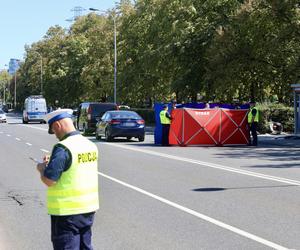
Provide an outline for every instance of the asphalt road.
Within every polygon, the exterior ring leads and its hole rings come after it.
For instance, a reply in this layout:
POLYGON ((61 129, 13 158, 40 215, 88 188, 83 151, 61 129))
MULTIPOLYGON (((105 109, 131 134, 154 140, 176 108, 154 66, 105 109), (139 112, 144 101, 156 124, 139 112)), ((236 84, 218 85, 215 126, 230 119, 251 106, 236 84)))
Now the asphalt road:
MULTIPOLYGON (((246 147, 155 147, 152 134, 148 134, 144 143, 133 140, 129 142, 121 139, 108 143, 89 137, 98 146, 100 154, 99 165, 99 172, 101 203, 97 213, 93 230, 93 241, 94 249, 117 250, 148 250, 237 249, 300 249, 300 193, 300 147, 283 147, 268 145, 262 145, 256 148, 246 147)), ((53 144, 57 141, 55 137, 47 134, 47 124, 34 124, 22 125, 20 119, 9 115, 7 124, 0 124, 0 249, 27 250, 31 249, 43 250, 52 249, 50 238, 50 219, 46 212, 45 199, 46 187, 41 182, 33 161, 29 157, 41 159, 43 155, 50 152, 53 144)))

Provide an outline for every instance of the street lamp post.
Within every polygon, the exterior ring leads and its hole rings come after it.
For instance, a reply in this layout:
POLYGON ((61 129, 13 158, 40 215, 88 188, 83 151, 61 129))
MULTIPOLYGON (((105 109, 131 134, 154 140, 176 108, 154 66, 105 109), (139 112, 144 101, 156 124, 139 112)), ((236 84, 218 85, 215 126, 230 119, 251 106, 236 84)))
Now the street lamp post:
POLYGON ((116 21, 115 14, 113 18, 114 26, 114 103, 117 103, 116 89, 117 73, 117 47, 116 42, 117 44, 116 37, 116 21))
POLYGON ((40 84, 41 96, 43 93, 43 58, 41 54, 39 52, 35 51, 33 52, 37 53, 40 57, 40 82, 41 86, 40 84))
MULTIPOLYGON (((9 81, 7 78, 5 81, 4 79, 3 92, 3 102, 1 103, 6 104, 6 95, 7 87, 9 83, 9 81)), ((5 67, 4 70, 6 73, 8 71, 5 67)), ((6 67, 7 67, 7 64, 3 65, 6 67)))
MULTIPOLYGON (((114 29, 114 103, 117 103, 117 45, 116 28, 116 16, 114 13, 113 17, 114 29)), ((108 12, 94 8, 89 8, 89 10, 94 11, 101 12, 106 14, 108 12)))
POLYGON ((40 54, 41 64, 40 62, 40 67, 41 73, 40 74, 41 88, 41 96, 43 93, 43 60, 41 55, 40 54))
POLYGON ((16 109, 16 90, 17 76, 17 70, 14 75, 14 109, 16 109))
POLYGON ((4 93, 4 103, 2 104, 6 104, 6 99, 9 97, 6 95, 6 91, 8 91, 7 87, 9 86, 9 81, 8 79, 4 86, 4 91, 3 89, 4 93))

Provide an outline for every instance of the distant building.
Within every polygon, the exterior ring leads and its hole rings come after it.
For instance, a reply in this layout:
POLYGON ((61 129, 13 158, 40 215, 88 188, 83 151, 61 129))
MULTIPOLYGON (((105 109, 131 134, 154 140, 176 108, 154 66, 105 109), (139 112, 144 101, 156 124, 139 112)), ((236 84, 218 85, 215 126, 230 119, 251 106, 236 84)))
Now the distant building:
POLYGON ((20 66, 20 60, 18 59, 10 59, 9 64, 9 69, 8 71, 10 75, 14 75, 19 68, 20 66))

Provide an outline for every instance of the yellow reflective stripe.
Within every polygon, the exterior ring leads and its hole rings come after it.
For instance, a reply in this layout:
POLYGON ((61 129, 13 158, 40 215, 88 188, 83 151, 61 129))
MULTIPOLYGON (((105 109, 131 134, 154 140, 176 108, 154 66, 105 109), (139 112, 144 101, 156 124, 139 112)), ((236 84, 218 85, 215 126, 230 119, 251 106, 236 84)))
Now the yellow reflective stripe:
POLYGON ((47 192, 48 196, 75 196, 84 195, 88 193, 98 192, 98 187, 93 187, 93 188, 82 190, 61 190, 53 189, 53 191, 50 187, 47 192))
POLYGON ((91 198, 88 200, 82 200, 75 202, 77 201, 67 201, 65 200, 60 202, 54 201, 53 202, 49 200, 47 201, 47 205, 48 209, 58 209, 63 210, 67 208, 70 208, 79 209, 83 207, 96 206, 96 204, 100 204, 99 203, 98 197, 94 196, 96 197, 91 198))
POLYGON ((80 209, 72 208, 67 208, 63 209, 59 208, 52 208, 49 210, 48 208, 48 213, 51 215, 72 215, 85 213, 94 212, 99 209, 99 205, 93 205, 93 206, 81 208, 80 209))
POLYGON ((98 192, 94 192, 90 193, 78 196, 70 196, 66 197, 62 196, 63 197, 53 196, 48 196, 47 200, 49 201, 53 201, 63 203, 63 201, 70 202, 68 201, 72 201, 72 200, 77 202, 80 201, 84 202, 86 200, 88 201, 95 197, 98 197, 98 192))

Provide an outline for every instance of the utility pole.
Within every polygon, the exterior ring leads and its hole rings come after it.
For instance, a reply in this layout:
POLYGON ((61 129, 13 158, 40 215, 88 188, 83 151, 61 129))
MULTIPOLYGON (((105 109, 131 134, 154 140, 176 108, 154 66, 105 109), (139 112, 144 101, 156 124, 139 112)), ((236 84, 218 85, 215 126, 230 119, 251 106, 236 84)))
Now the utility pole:
POLYGON ((42 96, 43 94, 43 58, 41 54, 39 52, 35 51, 34 52, 40 56, 40 92, 42 96))
POLYGON ((40 64, 41 72, 40 78, 41 80, 41 95, 43 95, 43 59, 41 55, 41 66, 40 64))
MULTIPOLYGON (((117 103, 117 41, 116 24, 116 12, 112 15, 114 27, 114 103, 117 103)), ((98 12, 102 13, 107 14, 107 11, 100 10, 95 8, 89 8, 89 10, 98 12)))
POLYGON ((73 13, 74 11, 74 14, 72 18, 69 18, 65 20, 71 22, 76 21, 77 18, 81 16, 82 16, 82 14, 86 9, 83 8, 79 6, 77 6, 72 9, 71 10, 73 13))
POLYGON ((17 76, 17 72, 16 70, 14 77, 14 109, 16 109, 16 88, 17 76))
POLYGON ((12 59, 14 58, 10 59, 9 66, 9 73, 12 75, 14 75, 14 109, 16 109, 17 101, 16 92, 17 92, 16 88, 17 90, 17 72, 19 68, 20 60, 18 59, 12 59))
POLYGON ((113 18, 114 26, 114 103, 117 104, 117 89, 116 91, 117 83, 117 48, 116 31, 116 18, 115 13, 113 18))
POLYGON ((6 84, 4 85, 3 94, 3 104, 6 104, 6 95, 5 97, 6 93, 6 84))

